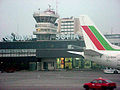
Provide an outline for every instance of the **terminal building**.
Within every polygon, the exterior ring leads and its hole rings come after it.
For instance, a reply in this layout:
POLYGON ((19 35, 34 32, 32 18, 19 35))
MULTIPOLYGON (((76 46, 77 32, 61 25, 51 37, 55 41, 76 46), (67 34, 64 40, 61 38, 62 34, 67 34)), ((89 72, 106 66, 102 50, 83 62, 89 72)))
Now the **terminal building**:
POLYGON ((78 47, 85 47, 84 42, 83 40, 78 38, 77 40, 70 38, 68 39, 70 40, 60 39, 58 38, 62 37, 57 35, 61 33, 57 30, 59 22, 58 24, 57 22, 58 16, 50 7, 48 9, 42 12, 39 11, 34 13, 33 16, 36 22, 35 28, 37 29, 32 33, 37 36, 35 37, 37 38, 36 41, 19 41, 15 40, 11 42, 9 41, 0 42, 0 63, 4 68, 10 66, 14 67, 13 66, 19 69, 39 70, 48 70, 65 69, 66 67, 70 69, 71 69, 74 67, 80 68, 79 67, 81 64, 82 66, 81 60, 82 56, 79 56, 71 54, 66 51, 71 50, 77 50, 81 51, 84 49, 78 47))
POLYGON ((115 45, 120 46, 120 34, 105 34, 105 36, 111 43, 115 45))
POLYGON ((48 70, 75 69, 97 69, 102 67, 93 62, 85 60, 84 59, 82 56, 68 53, 67 51, 83 51, 83 50, 85 46, 80 28, 79 18, 69 17, 71 18, 62 18, 60 19, 56 13, 50 8, 48 8, 48 9, 42 12, 39 11, 34 13, 33 16, 36 22, 35 28, 37 29, 32 33, 35 35, 36 35, 36 40, 20 41, 15 40, 11 42, 10 41, 6 41, 0 42, 0 68, 13 67, 14 67, 20 70, 25 70, 23 69, 30 70, 48 70))

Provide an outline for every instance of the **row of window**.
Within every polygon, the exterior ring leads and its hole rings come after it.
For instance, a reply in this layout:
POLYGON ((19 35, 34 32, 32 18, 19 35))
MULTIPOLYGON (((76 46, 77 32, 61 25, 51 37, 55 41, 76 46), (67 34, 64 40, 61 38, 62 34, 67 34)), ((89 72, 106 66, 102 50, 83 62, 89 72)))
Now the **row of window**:
POLYGON ((75 32, 73 31, 60 31, 63 32, 75 32))
POLYGON ((106 81, 110 83, 112 83, 112 81, 108 80, 104 81, 106 80, 95 80, 91 82, 94 83, 106 83, 106 81))
POLYGON ((111 43, 118 46, 120 46, 120 43, 111 43))
POLYGON ((0 49, 0 53, 36 53, 36 49, 0 49))
MULTIPOLYGON (((42 42, 44 41, 34 42, 35 41, 29 42, 1 42, 0 45, 0 51, 3 50, 9 50, 7 49, 12 50, 19 50, 23 49, 24 50, 28 50, 26 51, 33 49, 33 50, 40 49, 46 49, 50 48, 48 49, 55 48, 53 49, 67 48, 67 45, 72 44, 80 46, 78 45, 82 46, 80 47, 84 46, 84 44, 83 40, 79 41, 80 42, 76 41, 61 41, 57 40, 59 41, 53 40, 55 41, 46 41, 42 42)), ((47 37, 57 37, 57 35, 53 34, 55 35, 50 34, 44 35, 41 34, 40 36, 42 37, 46 36, 47 37)), ((39 37, 39 35, 36 36, 39 37)))
POLYGON ((70 34, 70 35, 75 33, 73 32, 61 32, 61 34, 70 34))
POLYGON ((61 23, 74 23, 74 21, 61 21, 61 23))
POLYGON ((37 24, 35 25, 36 29, 38 27, 47 27, 54 28, 58 28, 53 24, 37 24))
POLYGON ((119 34, 117 35, 105 35, 106 38, 111 39, 120 39, 120 35, 119 34))
POLYGON ((61 26, 61 28, 74 28, 74 26, 61 26))
POLYGON ((74 34, 74 32, 70 31, 68 32, 61 32, 61 34, 74 34))
POLYGON ((41 22, 45 22, 52 23, 54 24, 57 18, 55 17, 42 16, 38 17, 34 17, 37 23, 41 22))
POLYGON ((70 31, 74 31, 74 29, 61 29, 61 31, 66 31, 64 32, 70 31))
POLYGON ((21 54, 17 53, 13 54, 14 53, 10 54, 0 54, 0 57, 19 57, 32 56, 36 56, 36 53, 30 53, 24 54, 26 53, 21 54))
POLYGON ((74 29, 74 27, 63 27, 65 28, 60 28, 63 29, 74 29))
POLYGON ((64 23, 66 24, 61 24, 61 26, 74 26, 74 24, 72 23, 68 24, 70 23, 64 23))
POLYGON ((47 29, 36 29, 37 32, 57 32, 57 30, 53 30, 47 29))

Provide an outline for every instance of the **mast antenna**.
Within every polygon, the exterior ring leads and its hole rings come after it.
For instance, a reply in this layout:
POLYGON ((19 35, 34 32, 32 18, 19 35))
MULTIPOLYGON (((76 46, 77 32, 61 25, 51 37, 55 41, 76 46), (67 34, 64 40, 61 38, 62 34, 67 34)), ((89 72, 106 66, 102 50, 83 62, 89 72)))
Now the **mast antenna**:
POLYGON ((58 1, 56 0, 56 14, 58 14, 58 1))

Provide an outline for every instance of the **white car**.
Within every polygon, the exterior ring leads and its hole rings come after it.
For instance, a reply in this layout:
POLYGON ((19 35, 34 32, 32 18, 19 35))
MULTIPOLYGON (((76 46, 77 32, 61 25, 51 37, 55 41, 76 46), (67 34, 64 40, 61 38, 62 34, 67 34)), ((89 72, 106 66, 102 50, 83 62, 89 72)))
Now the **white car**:
POLYGON ((104 73, 107 73, 105 74, 110 73, 116 74, 120 73, 120 70, 115 69, 106 67, 104 70, 104 73))

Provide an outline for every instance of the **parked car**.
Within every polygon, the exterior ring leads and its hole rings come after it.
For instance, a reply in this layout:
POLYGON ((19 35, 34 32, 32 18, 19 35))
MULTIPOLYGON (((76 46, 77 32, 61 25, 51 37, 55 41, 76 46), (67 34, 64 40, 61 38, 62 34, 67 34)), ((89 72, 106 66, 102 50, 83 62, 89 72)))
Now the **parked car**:
POLYGON ((16 68, 12 67, 8 67, 3 69, 2 68, 1 73, 5 72, 10 73, 12 73, 16 71, 16 68))
POLYGON ((83 86, 85 89, 86 90, 92 89, 97 90, 95 89, 99 90, 97 89, 104 90, 114 90, 116 87, 116 83, 111 81, 111 80, 99 78, 97 79, 95 79, 89 83, 85 83, 83 86))
POLYGON ((107 67, 103 70, 105 72, 103 73, 110 74, 111 73, 112 74, 116 74, 120 73, 120 70, 115 69, 107 67))

